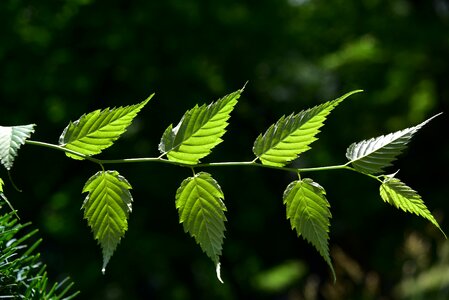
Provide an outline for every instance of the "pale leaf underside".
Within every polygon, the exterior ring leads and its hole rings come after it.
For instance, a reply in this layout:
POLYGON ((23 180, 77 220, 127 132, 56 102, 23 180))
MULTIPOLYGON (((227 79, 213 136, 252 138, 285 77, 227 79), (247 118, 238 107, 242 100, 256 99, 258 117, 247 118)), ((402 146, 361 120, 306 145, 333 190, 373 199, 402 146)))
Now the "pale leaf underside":
POLYGON ((180 223, 182 223, 185 231, 189 233, 193 237, 203 250, 212 260, 216 264, 217 277, 221 282, 219 257, 221 256, 225 227, 224 223, 226 220, 225 214, 226 208, 222 200, 224 195, 220 187, 210 174, 204 172, 200 172, 194 176, 186 179, 182 182, 176 193, 176 207, 178 211, 180 223))
POLYGON ((378 174, 383 172, 386 167, 391 166, 393 161, 401 154, 415 133, 431 120, 437 116, 432 117, 416 126, 378 137, 351 144, 347 149, 346 156, 355 169, 361 172, 369 174, 378 174))
POLYGON ((103 265, 102 269, 103 273, 113 253, 128 227, 128 216, 131 211, 132 197, 130 193, 131 185, 116 171, 100 171, 90 178, 86 183, 83 189, 83 193, 88 192, 82 207, 84 210, 84 216, 92 230, 95 238, 99 243, 102 249, 103 255, 103 265))
POLYGON ((443 234, 445 236, 446 236, 440 227, 438 223, 426 206, 418 193, 403 183, 403 182, 396 178, 387 178, 380 187, 380 194, 382 199, 387 203, 406 212, 413 213, 426 219, 436 226, 443 234))
POLYGON ((345 99, 351 95, 360 91, 356 90, 346 94, 339 98, 300 112, 301 113, 281 117, 275 124, 271 125, 265 133, 258 136, 253 147, 253 152, 261 161, 264 165, 280 166, 284 166, 291 161, 297 158, 298 155, 310 149, 310 144, 317 140, 316 135, 320 132, 320 128, 324 125, 326 118, 335 107, 345 99))
POLYGON ((197 106, 186 112, 176 127, 170 125, 165 131, 158 146, 162 154, 166 154, 169 160, 187 164, 197 164, 199 160, 208 155, 215 146, 222 142, 221 138, 226 131, 230 114, 234 108, 243 90, 244 89, 240 89, 208 105, 197 106))
MULTIPOLYGON (((59 140, 59 144, 66 148, 80 153, 89 156, 101 153, 105 149, 111 146, 126 130, 136 116, 140 111, 148 102, 152 98, 153 94, 139 104, 102 110, 96 110, 88 114, 81 116, 81 118, 74 122, 70 122, 61 135, 59 140)), ((82 157, 72 154, 66 153, 67 156, 77 159, 82 159, 82 157)))
POLYGON ((8 171, 12 168, 14 160, 18 153, 19 148, 21 147, 34 131, 35 124, 28 124, 30 125, 10 126, 5 127, 0 125, 0 156, 1 162, 8 171))
POLYGON ((296 230, 297 234, 302 237, 313 245, 321 255, 329 266, 335 280, 335 274, 330 257, 328 244, 331 213, 329 209, 330 206, 325 196, 325 190, 318 184, 310 179, 306 178, 302 180, 295 181, 289 184, 284 193, 283 197, 283 201, 286 206, 287 214, 287 219, 290 219, 292 229, 296 230))

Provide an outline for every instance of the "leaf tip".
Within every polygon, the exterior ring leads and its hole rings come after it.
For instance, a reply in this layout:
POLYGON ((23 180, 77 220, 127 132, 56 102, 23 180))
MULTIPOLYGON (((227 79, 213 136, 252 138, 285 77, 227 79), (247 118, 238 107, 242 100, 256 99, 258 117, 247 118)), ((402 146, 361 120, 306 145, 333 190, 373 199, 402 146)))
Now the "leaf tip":
POLYGON ((335 271, 331 262, 328 262, 328 264, 332 274, 333 284, 336 284, 337 278, 335 271))
POLYGON ((221 277, 221 263, 217 263, 216 266, 216 274, 219 281, 223 284, 224 284, 224 282, 221 277))
POLYGON ((155 94, 156 93, 153 93, 149 95, 146 99, 142 101, 143 105, 145 105, 152 99, 155 94))

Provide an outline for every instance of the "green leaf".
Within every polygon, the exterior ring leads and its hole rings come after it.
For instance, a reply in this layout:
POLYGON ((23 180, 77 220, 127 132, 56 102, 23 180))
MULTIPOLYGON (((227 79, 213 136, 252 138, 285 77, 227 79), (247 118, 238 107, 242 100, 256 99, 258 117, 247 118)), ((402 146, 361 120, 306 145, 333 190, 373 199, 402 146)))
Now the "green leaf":
POLYGON ((35 124, 27 124, 29 125, 13 126, 7 126, 9 127, 0 126, 0 156, 1 162, 8 171, 12 168, 14 160, 20 147, 21 147, 34 131, 35 124))
POLYGON ((176 193, 176 207, 178 210, 180 221, 183 225, 185 232, 188 232, 193 237, 203 250, 212 260, 216 266, 217 277, 221 282, 219 257, 221 256, 224 236, 226 218, 224 214, 226 208, 222 200, 224 195, 220 187, 210 174, 204 172, 200 172, 194 176, 186 179, 182 182, 176 193))
POLYGON ((113 253, 128 227, 127 219, 132 209, 131 206, 133 200, 129 190, 131 186, 124 177, 123 177, 116 171, 100 171, 90 178, 86 183, 83 189, 83 193, 88 193, 82 206, 84 210, 84 218, 88 220, 88 225, 91 227, 95 238, 99 243, 102 249, 103 255, 103 265, 102 270, 103 274, 107 265, 113 253))
MULTIPOLYGON (((91 156, 100 153, 105 149, 111 146, 126 130, 136 116, 154 95, 153 93, 145 100, 138 104, 129 106, 100 110, 96 110, 88 114, 84 114, 76 122, 70 122, 61 135, 59 139, 59 145, 71 150, 76 151, 87 156, 91 156)), ((66 156, 76 159, 82 160, 82 157, 66 152, 66 156)))
POLYGON ((393 161, 397 159, 397 156, 401 154, 415 133, 434 118, 441 114, 439 114, 432 117, 416 126, 388 134, 351 144, 347 149, 346 156, 355 169, 361 172, 369 174, 375 174, 382 173, 386 167, 391 166, 393 161))
POLYGON ((284 192, 283 201, 286 206, 287 214, 287 219, 290 219, 292 229, 296 230, 298 236, 301 236, 315 247, 329 266, 335 279, 336 277, 329 253, 329 248, 328 244, 331 213, 329 209, 330 205, 325 196, 325 189, 308 177, 301 180, 295 181, 289 184, 284 192))
POLYGON ((396 178, 387 177, 383 182, 380 187, 380 195, 383 200, 391 205, 401 209, 406 212, 413 213, 424 218, 428 220, 438 228, 443 234, 446 238, 446 235, 440 227, 438 223, 433 216, 424 203, 420 196, 417 192, 412 189, 396 178))
POLYGON ((187 164, 197 164, 199 160, 208 155, 215 146, 222 142, 221 138, 226 131, 225 128, 229 125, 227 121, 244 88, 227 95, 215 102, 208 105, 197 106, 186 112, 176 127, 169 125, 162 136, 159 148, 162 154, 166 154, 169 160, 187 164))
POLYGON ((296 114, 292 114, 286 117, 282 116, 275 124, 271 125, 265 133, 259 135, 255 141, 253 148, 253 153, 261 160, 262 164, 281 167, 298 157, 298 155, 310 149, 309 145, 317 139, 315 135, 319 133, 321 128, 324 124, 325 119, 333 109, 346 98, 355 93, 361 92, 361 90, 357 90, 348 93, 337 99, 322 104, 296 114))

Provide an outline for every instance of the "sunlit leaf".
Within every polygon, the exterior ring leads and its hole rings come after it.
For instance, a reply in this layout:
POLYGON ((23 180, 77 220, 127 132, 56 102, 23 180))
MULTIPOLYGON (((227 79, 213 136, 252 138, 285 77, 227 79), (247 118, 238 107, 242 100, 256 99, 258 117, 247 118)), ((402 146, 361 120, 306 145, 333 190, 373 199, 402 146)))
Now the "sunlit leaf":
POLYGON ((187 164, 197 164, 199 160, 208 155, 215 146, 222 142, 221 137, 225 134, 228 123, 227 121, 243 90, 242 88, 208 105, 197 106, 186 112, 176 127, 170 125, 165 131, 158 146, 162 154, 166 154, 169 160, 187 164))
POLYGON ((216 266, 217 277, 221 282, 219 257, 221 256, 225 227, 224 223, 226 220, 225 214, 226 208, 222 200, 224 195, 220 187, 210 174, 204 172, 200 172, 194 176, 186 179, 182 182, 176 193, 176 206, 178 210, 180 221, 183 225, 185 232, 188 232, 193 237, 203 250, 212 260, 216 266))
POLYGON ((373 138, 356 143, 351 144, 347 149, 346 156, 355 169, 361 172, 372 174, 382 173, 386 167, 391 166, 393 161, 397 159, 397 156, 401 154, 415 133, 439 114, 432 117, 416 126, 385 135, 373 138))
POLYGON ((5 167, 8 171, 12 168, 14 160, 18 153, 19 148, 21 147, 34 131, 35 124, 28 124, 30 125, 13 126, 9 126, 5 127, 0 125, 0 156, 1 162, 5 167))
POLYGON ((292 114, 286 117, 282 116, 275 124, 271 125, 265 133, 258 136, 253 147, 253 152, 261 161, 264 165, 283 166, 298 157, 298 155, 310 149, 309 145, 317 139, 315 136, 320 132, 320 128, 324 125, 326 118, 334 108, 346 98, 355 93, 362 92, 358 90, 346 94, 339 98, 322 104, 296 114, 292 114))
POLYGON ((116 171, 100 171, 90 178, 86 183, 83 189, 83 193, 87 192, 88 194, 85 199, 82 207, 84 210, 84 218, 87 219, 88 224, 92 229, 94 237, 99 243, 102 249, 103 255, 103 265, 102 269, 103 273, 113 253, 128 227, 128 216, 131 211, 132 197, 129 191, 131 187, 127 180, 116 171))
POLYGON ((328 244, 331 213, 329 209, 330 205, 325 196, 325 189, 308 177, 301 180, 295 181, 289 184, 286 189, 283 196, 283 201, 286 206, 287 214, 287 219, 290 219, 292 229, 296 230, 298 236, 301 236, 315 247, 329 266, 335 280, 335 274, 329 253, 329 248, 328 244))
POLYGON ((445 233, 443 231, 440 227, 438 223, 433 216, 426 206, 418 193, 403 183, 403 182, 396 178, 391 178, 387 177, 384 181, 380 187, 380 194, 382 199, 387 203, 398 208, 402 209, 403 211, 413 213, 426 219, 436 226, 443 234, 446 237, 445 233))
MULTIPOLYGON (((105 149, 111 146, 126 130, 136 116, 154 95, 153 93, 145 100, 138 104, 129 106, 100 110, 96 110, 90 113, 82 115, 81 118, 74 122, 70 122, 61 135, 59 139, 59 144, 68 149, 78 152, 87 156, 91 156, 100 153, 105 149)), ((75 159, 83 159, 82 157, 66 152, 66 155, 75 159)))

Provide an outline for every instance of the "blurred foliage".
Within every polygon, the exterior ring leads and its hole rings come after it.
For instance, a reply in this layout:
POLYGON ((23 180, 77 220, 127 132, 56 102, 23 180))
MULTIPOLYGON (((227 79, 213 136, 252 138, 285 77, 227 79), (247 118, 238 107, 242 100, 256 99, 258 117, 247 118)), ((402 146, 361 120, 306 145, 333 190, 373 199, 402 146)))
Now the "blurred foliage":
MULTIPOLYGON (((56 142, 67 123, 94 109, 137 103, 153 92, 156 96, 127 134, 101 156, 105 158, 155 156, 162 131, 195 104, 213 101, 249 82, 232 116, 224 141, 206 161, 252 159, 251 147, 258 134, 282 115, 301 110, 359 88, 366 91, 334 111, 311 150, 294 163, 303 166, 317 166, 344 162, 345 149, 350 143, 411 126, 440 111, 449 111, 449 2, 445 0, 317 0, 121 1, 67 0, 49 1, 1 0, 0 5, 0 121, 1 125, 38 124, 33 139, 56 142)), ((101 254, 80 212, 83 183, 98 170, 93 164, 68 160, 61 154, 29 146, 22 148, 11 174, 23 193, 17 193, 7 181, 3 189, 23 220, 31 221, 41 230, 44 241, 40 249, 51 274, 70 275, 82 292, 82 299, 427 299, 446 299, 449 287, 447 279, 447 246, 437 231, 424 221, 386 206, 379 197, 377 184, 357 175, 335 172, 311 174, 327 191, 332 211, 330 241, 338 279, 334 286, 325 265, 310 245, 298 238, 289 228, 281 198, 291 175, 245 168, 210 170, 223 189, 229 211, 222 266, 224 286, 215 279, 213 266, 178 223, 174 202, 175 189, 190 172, 170 166, 150 165, 121 165, 116 168, 132 183, 135 202, 128 233, 118 247, 105 276, 101 275, 101 254), (426 251, 417 256, 406 251, 414 235, 424 239, 426 251), (235 171, 244 179, 235 182, 235 171)), ((443 115, 417 135, 392 172, 400 169, 400 178, 419 193, 447 232, 449 140, 444 136, 448 118, 443 115)))

